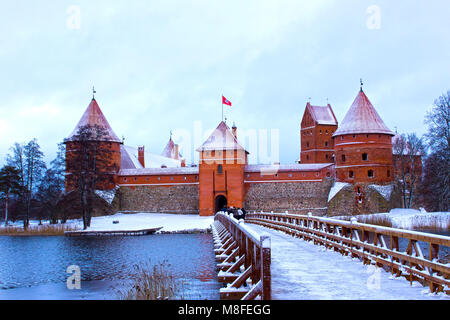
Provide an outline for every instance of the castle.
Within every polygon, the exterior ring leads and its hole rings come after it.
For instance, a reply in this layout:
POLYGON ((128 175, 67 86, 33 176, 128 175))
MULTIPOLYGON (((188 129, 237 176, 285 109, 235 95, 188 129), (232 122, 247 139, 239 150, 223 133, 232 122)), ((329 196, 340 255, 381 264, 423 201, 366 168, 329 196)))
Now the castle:
POLYGON ((171 136, 162 153, 158 155, 145 151, 144 147, 134 148, 126 145, 117 137, 102 112, 94 97, 73 132, 66 140, 66 193, 74 189, 71 183, 71 154, 76 151, 76 133, 82 126, 97 125, 105 129, 106 138, 101 141, 110 151, 108 156, 112 168, 110 184, 97 187, 104 190, 98 194, 105 199, 112 210, 199 214, 203 216, 212 215, 224 206, 242 207, 248 210, 257 210, 298 213, 312 212, 318 215, 353 215, 365 213, 383 212, 400 205, 394 182, 394 173, 392 147, 392 138, 394 134, 385 124, 361 88, 340 126, 329 103, 327 106, 315 106, 307 103, 300 126, 301 146, 300 158, 296 163, 288 164, 260 165, 248 163, 248 152, 239 141, 235 124, 231 129, 223 120, 203 144, 196 149, 199 154, 199 165, 187 166, 171 136))

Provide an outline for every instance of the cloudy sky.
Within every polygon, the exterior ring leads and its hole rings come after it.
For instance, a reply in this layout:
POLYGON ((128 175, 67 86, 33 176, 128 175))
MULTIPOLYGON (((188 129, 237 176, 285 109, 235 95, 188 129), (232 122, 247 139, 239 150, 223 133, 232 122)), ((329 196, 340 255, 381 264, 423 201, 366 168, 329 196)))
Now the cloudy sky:
POLYGON ((365 92, 387 125, 393 130, 422 134, 427 130, 422 120, 435 99, 450 88, 450 4, 448 0, 436 1, 369 1, 231 0, 135 1, 58 1, 0 0, 0 164, 14 142, 24 142, 36 137, 49 161, 55 156, 57 144, 70 134, 90 101, 92 86, 96 87, 96 99, 117 135, 124 138, 127 145, 145 145, 147 151, 160 153, 167 142, 170 131, 192 133, 190 144, 184 144, 183 153, 191 161, 198 143, 193 136, 195 125, 207 134, 221 121, 221 94, 225 95, 234 105, 225 109, 228 124, 236 123, 241 130, 255 130, 259 134, 277 131, 280 145, 279 156, 282 163, 292 163, 299 158, 299 126, 307 100, 316 105, 331 104, 337 117, 341 121, 359 90, 359 79, 363 78, 365 92))

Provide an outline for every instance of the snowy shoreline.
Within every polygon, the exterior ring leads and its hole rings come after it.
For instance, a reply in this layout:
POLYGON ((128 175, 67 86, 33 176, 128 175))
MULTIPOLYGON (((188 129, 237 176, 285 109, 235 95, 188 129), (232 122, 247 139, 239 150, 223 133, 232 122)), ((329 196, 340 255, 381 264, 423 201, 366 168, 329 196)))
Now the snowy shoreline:
MULTIPOLYGON (((119 213, 112 215, 96 217, 92 217, 91 226, 84 230, 82 219, 77 219, 69 220, 64 224, 79 232, 104 231, 133 231, 145 229, 149 229, 163 227, 155 234, 179 234, 206 233, 210 232, 210 227, 214 219, 214 216, 204 217, 196 215, 182 214, 144 213, 146 212, 134 213, 119 213)), ((22 220, 9 224, 9 227, 22 227, 22 220)), ((30 221, 30 227, 35 228, 39 228, 38 221, 30 221)), ((47 221, 43 222, 44 225, 48 225, 47 221)), ((5 228, 3 224, 0 229, 5 228)), ((37 234, 29 234, 32 235, 39 235, 37 234)))

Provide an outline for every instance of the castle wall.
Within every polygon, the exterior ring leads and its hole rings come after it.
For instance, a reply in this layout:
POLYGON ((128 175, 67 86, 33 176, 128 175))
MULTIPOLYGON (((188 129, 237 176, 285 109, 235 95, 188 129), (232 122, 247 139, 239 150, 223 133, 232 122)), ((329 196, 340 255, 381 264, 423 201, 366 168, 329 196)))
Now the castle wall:
POLYGON ((317 182, 289 182, 283 183, 279 182, 257 183, 246 183, 247 192, 244 206, 247 211, 265 211, 284 212, 304 214, 311 212, 315 215, 326 215, 328 194, 332 184, 332 179, 324 179, 323 181, 317 182))
POLYGON ((329 201, 327 213, 328 216, 352 216, 364 214, 389 212, 392 208, 401 207, 401 198, 398 190, 394 184, 382 186, 376 186, 379 188, 392 188, 392 192, 390 193, 379 191, 369 183, 358 183, 349 185, 343 188, 329 201))
POLYGON ((167 213, 190 214, 199 214, 199 197, 198 184, 179 184, 181 185, 161 186, 121 186, 119 190, 119 211, 133 211, 167 213))

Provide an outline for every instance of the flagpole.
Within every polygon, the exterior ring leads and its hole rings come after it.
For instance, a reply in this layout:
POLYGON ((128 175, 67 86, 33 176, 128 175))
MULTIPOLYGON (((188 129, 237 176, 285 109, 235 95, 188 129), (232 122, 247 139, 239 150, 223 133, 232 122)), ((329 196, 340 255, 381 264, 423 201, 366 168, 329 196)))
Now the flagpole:
POLYGON ((222 95, 222 99, 221 97, 222 103, 222 123, 224 118, 223 113, 223 93, 222 95))

